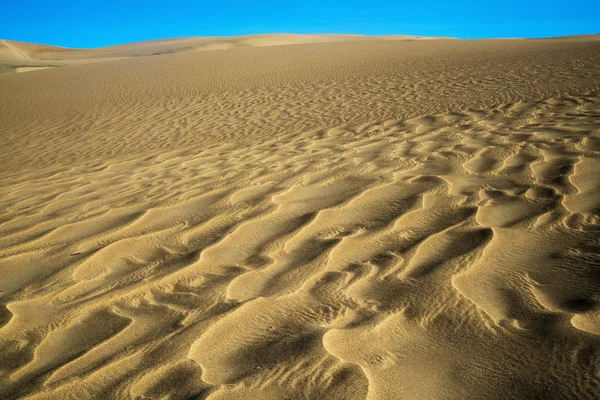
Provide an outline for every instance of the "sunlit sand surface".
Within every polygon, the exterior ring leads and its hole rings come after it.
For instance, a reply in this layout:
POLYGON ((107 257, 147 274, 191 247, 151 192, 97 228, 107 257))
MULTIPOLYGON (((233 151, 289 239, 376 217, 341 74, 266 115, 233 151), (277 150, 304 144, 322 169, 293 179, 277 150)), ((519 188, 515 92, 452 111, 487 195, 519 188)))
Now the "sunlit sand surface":
POLYGON ((99 49, 75 50, 4 41, 0 49, 0 398, 40 399, 600 399, 600 42, 596 36, 534 40, 422 40, 412 37, 373 38, 337 35, 265 35, 251 37, 154 41, 99 49))

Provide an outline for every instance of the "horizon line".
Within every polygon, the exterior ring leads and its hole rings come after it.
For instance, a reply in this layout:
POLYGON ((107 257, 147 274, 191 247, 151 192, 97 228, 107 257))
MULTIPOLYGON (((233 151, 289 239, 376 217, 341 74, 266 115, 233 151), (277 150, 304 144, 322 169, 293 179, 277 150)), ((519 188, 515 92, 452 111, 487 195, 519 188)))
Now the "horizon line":
POLYGON ((400 33, 378 35, 376 34, 323 32, 313 33, 276 32, 270 33, 251 33, 240 35, 217 35, 195 36, 182 36, 155 38, 110 44, 101 46, 79 47, 73 47, 37 42, 6 38, 0 38, 0 40, 32 44, 37 45, 77 50, 78 49, 97 49, 143 43, 173 40, 223 38, 239 38, 253 36, 285 35, 308 36, 314 35, 315 36, 356 36, 370 38, 402 37, 413 38, 431 38, 431 40, 461 40, 465 41, 474 40, 515 40, 556 39, 585 36, 600 36, 600 33, 578 33, 566 35, 548 36, 520 37, 462 37, 431 35, 404 34, 400 33))

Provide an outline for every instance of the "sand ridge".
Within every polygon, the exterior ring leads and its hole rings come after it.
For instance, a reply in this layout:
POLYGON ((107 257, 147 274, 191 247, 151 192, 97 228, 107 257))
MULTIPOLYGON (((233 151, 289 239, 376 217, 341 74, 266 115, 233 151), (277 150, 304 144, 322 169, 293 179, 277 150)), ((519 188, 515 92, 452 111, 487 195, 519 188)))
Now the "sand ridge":
POLYGON ((0 40, 0 73, 7 72, 29 72, 42 67, 46 68, 126 58, 211 50, 222 50, 239 48, 319 43, 326 43, 362 41, 411 40, 445 40, 450 38, 436 37, 399 35, 387 36, 377 36, 330 34, 259 34, 254 35, 223 37, 206 37, 167 39, 141 42, 87 49, 73 49, 61 47, 4 40, 0 40))
POLYGON ((592 67, 600 58, 598 41, 535 41, 322 43, 144 57, 0 76, 0 135, 9 148, 1 151, 0 234, 0 303, 0 392, 3 398, 302 399, 394 399, 529 398, 592 399, 600 395, 598 277, 600 230, 600 119, 599 72, 592 67))

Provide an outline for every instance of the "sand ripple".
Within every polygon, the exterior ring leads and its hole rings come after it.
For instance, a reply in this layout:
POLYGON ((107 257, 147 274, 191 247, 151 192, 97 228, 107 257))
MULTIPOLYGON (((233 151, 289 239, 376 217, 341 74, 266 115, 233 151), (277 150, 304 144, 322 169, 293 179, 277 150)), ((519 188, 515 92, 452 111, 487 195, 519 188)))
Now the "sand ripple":
POLYGON ((600 252, 600 96, 579 94, 513 101, 402 118, 373 119, 368 123, 343 123, 299 133, 292 131, 250 142, 215 141, 205 147, 125 155, 112 159, 60 165, 41 157, 42 166, 3 176, 0 203, 0 299, 0 393, 3 398, 257 399, 294 398, 370 399, 555 398, 591 399, 600 396, 598 369, 600 353, 600 252))

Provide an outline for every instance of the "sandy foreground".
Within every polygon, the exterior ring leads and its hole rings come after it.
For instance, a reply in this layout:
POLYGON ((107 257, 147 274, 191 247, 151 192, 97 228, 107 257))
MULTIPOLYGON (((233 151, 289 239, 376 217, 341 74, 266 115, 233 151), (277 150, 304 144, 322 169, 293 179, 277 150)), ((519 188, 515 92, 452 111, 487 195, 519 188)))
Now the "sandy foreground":
POLYGON ((531 40, 418 40, 406 37, 371 38, 336 35, 270 35, 235 38, 165 40, 89 50, 75 50, 6 41, 0 41, 0 399, 593 399, 600 399, 600 41, 597 36, 531 40))

